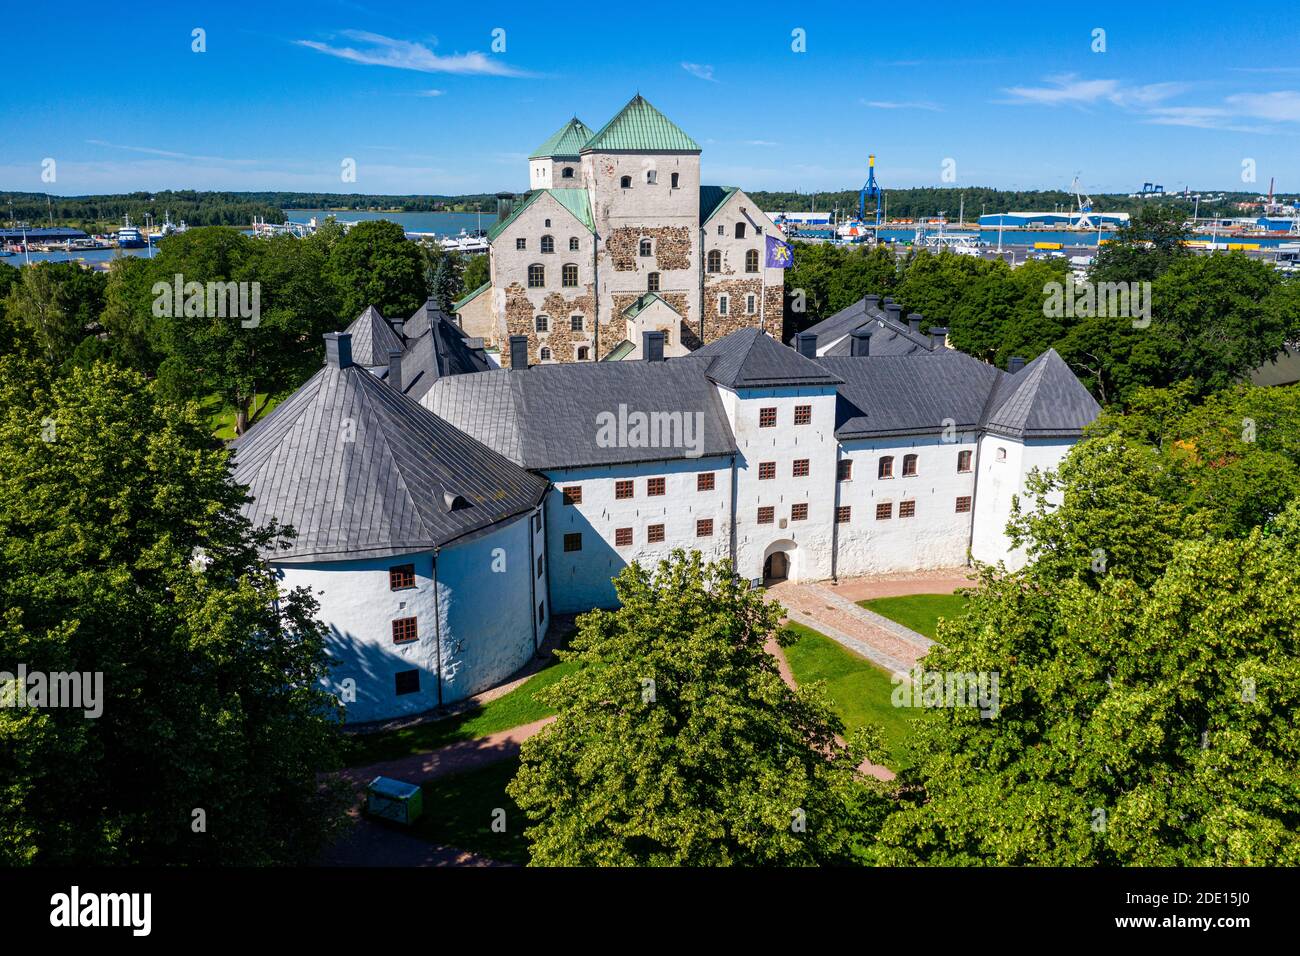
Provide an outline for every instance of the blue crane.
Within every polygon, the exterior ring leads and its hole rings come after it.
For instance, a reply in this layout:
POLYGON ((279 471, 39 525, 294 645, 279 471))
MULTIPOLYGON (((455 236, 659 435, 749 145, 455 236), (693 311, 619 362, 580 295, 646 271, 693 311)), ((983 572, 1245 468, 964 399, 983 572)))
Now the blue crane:
POLYGON ((877 183, 874 171, 875 154, 869 156, 869 178, 860 191, 858 217, 859 221, 865 222, 865 207, 868 196, 874 198, 876 203, 875 212, 875 227, 880 228, 882 217, 882 204, 883 192, 877 183))

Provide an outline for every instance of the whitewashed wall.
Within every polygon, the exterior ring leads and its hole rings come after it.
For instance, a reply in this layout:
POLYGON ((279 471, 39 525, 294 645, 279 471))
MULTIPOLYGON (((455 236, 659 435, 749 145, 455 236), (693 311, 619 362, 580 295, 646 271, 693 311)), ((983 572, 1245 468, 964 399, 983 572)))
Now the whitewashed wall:
MULTIPOLYGON (((1023 567, 1027 557, 1022 549, 1013 549, 1005 531, 1013 496, 1023 495, 1027 476, 1034 469, 1055 470, 1075 442, 1067 440, 1031 440, 1023 442, 987 434, 981 440, 980 461, 972 553, 977 560, 989 563, 1003 561, 1012 569, 1023 567), (1005 461, 997 460, 998 448, 1006 448, 1005 461)), ((1059 504, 1059 496, 1051 503, 1059 504)))

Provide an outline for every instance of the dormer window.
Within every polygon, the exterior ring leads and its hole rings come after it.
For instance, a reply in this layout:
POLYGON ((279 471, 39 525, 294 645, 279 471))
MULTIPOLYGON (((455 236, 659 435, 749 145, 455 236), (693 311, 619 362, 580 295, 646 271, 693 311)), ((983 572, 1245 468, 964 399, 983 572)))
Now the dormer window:
POLYGON ((630 176, 623 176, 620 181, 620 185, 622 189, 627 189, 631 188, 632 181, 630 176))

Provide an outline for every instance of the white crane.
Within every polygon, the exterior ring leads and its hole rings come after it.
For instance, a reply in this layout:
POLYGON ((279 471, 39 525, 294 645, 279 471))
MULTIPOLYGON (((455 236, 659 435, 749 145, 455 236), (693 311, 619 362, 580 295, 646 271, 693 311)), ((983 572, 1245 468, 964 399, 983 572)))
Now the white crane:
POLYGON ((1091 197, 1083 195, 1079 189, 1079 177, 1076 172, 1071 189, 1075 193, 1080 217, 1074 227, 1081 230, 1090 230, 1095 227, 1090 217, 1092 210, 1092 202, 1091 197))

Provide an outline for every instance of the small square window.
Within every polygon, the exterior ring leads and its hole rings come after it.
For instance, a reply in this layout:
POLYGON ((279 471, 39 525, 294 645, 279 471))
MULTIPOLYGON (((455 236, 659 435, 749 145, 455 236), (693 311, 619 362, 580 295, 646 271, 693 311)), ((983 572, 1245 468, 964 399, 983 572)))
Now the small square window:
POLYGON ((521 237, 516 239, 516 250, 522 250, 526 249, 526 238, 521 237))
POLYGON ((697 476, 697 491, 710 491, 715 489, 715 475, 712 471, 707 473, 699 473, 697 476))
POLYGON ((662 524, 652 524, 647 527, 647 541, 650 543, 662 543, 665 539, 665 526, 662 524))
POLYGON ((852 479, 852 469, 853 463, 851 459, 842 459, 837 462, 837 481, 848 481, 852 479))
POLYGON ((876 520, 886 520, 892 518, 892 503, 886 503, 876 505, 876 520))
POLYGON ((563 540, 563 548, 564 552, 577 552, 582 550, 582 534, 580 533, 565 533, 563 540))
POLYGON ((794 411, 794 425, 803 425, 811 423, 812 415, 812 405, 797 405, 794 411))
POLYGON ((615 497, 619 500, 632 498, 634 495, 634 482, 631 480, 620 480, 615 482, 615 497))
POLYGON ((563 501, 566 506, 571 506, 581 504, 582 500, 582 486, 567 486, 562 489, 563 501))
POLYGON ((420 673, 418 669, 395 672, 395 695, 402 695, 419 692, 420 686, 420 673))
POLYGON ((836 519, 837 523, 850 523, 851 517, 851 506, 839 506, 836 511, 836 519))
POLYGON ((777 409, 773 407, 760 408, 759 423, 760 427, 774 427, 777 423, 777 409))
POLYGON ((767 480, 774 479, 776 475, 775 462, 761 462, 759 465, 759 474, 758 476, 760 480, 767 480))
POLYGON ((391 620, 393 643, 401 644, 413 642, 418 639, 417 619, 412 617, 391 620))
POLYGON ((415 587, 415 569, 414 564, 404 564, 389 568, 391 590, 399 590, 415 587))
POLYGON ((961 496, 956 498, 956 513, 967 513, 971 511, 971 506, 972 500, 971 496, 961 496))
POLYGON ((806 520, 808 515, 808 503, 798 503, 792 505, 791 512, 791 520, 806 520))
POLYGON ((907 518, 915 516, 915 500, 906 500, 899 503, 899 518, 907 518))
POLYGON ((774 507, 770 506, 767 506, 758 508, 757 517, 758 524, 772 524, 774 521, 774 507))
POLYGON ((661 496, 665 494, 666 481, 662 476, 657 478, 651 478, 647 480, 647 496, 661 496))
POLYGON ((709 537, 713 535, 713 519, 698 519, 696 531, 697 537, 709 537))
POLYGON ((580 314, 571 315, 571 331, 579 332, 583 331, 584 325, 584 316, 580 314))
POLYGON ((579 239, 576 237, 571 237, 569 241, 569 247, 570 251, 579 251, 580 247, 579 239))
POLYGON ((617 528, 615 531, 615 543, 616 547, 628 547, 632 545, 633 541, 633 528, 617 528))
POLYGON ((793 477, 805 477, 809 475, 810 471, 809 459, 801 459, 793 461, 793 477))

